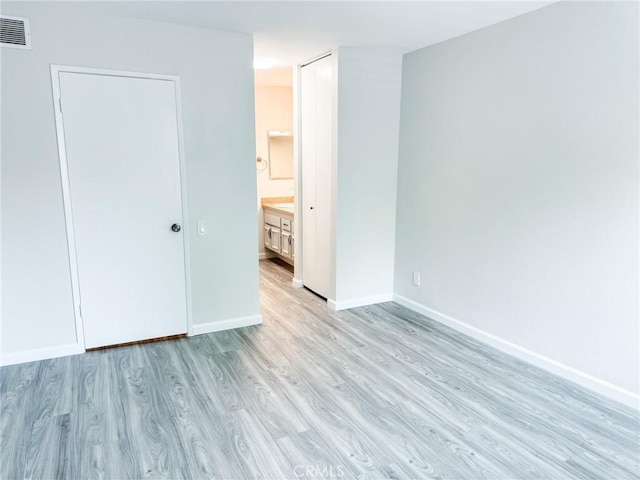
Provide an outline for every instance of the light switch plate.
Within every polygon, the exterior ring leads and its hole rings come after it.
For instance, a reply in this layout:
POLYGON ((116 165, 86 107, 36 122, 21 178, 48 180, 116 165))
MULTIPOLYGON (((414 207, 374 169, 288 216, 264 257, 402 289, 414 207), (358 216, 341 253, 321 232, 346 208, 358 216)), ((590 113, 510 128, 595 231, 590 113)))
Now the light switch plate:
POLYGON ((413 284, 416 286, 420 286, 421 282, 421 274, 418 272, 413 272, 413 284))
POLYGON ((197 227, 198 235, 201 236, 206 236, 208 232, 207 223, 206 221, 197 221, 197 227))

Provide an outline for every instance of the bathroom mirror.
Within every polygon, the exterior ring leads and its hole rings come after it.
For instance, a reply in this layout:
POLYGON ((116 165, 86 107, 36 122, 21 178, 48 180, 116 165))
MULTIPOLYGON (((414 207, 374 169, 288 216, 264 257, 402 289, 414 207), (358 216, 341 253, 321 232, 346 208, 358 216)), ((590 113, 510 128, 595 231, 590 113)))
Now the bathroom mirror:
POLYGON ((270 176, 271 179, 293 179, 293 134, 289 131, 268 131, 269 158, 270 176))

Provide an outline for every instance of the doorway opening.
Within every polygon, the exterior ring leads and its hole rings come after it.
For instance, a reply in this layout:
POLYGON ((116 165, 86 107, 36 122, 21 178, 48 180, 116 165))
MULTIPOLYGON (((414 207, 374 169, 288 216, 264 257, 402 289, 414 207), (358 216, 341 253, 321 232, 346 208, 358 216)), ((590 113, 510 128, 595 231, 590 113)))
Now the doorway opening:
POLYGON ((292 280, 296 256, 294 228, 296 220, 294 212, 295 193, 294 172, 294 117, 293 66, 255 68, 255 101, 256 161, 258 225, 258 260, 275 262, 284 269, 283 274, 290 272, 292 280))

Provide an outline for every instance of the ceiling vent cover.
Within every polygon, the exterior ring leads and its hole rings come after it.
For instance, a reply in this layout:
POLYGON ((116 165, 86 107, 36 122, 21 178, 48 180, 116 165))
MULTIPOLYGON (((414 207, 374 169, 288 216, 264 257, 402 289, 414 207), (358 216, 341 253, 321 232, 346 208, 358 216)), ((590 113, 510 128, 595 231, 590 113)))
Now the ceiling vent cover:
POLYGON ((4 47, 20 48, 25 49, 31 49, 31 43, 29 21, 27 18, 0 15, 0 45, 4 47))

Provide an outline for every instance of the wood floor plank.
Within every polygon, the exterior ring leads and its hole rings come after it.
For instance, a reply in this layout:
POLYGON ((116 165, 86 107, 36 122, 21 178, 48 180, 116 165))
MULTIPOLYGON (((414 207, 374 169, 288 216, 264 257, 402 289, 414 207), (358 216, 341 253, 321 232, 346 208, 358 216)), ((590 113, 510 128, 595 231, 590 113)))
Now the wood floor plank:
POLYGON ((189 342, 179 342, 175 350, 178 366, 182 372, 174 379, 174 389, 179 390, 173 403, 174 411, 172 417, 182 431, 181 436, 187 456, 185 462, 194 478, 241 478, 242 472, 240 465, 243 459, 237 458, 236 451, 229 439, 228 432, 223 428, 225 408, 213 391, 210 366, 206 356, 212 353, 208 350, 196 351, 190 348, 189 342))
POLYGON ((2 387, 0 391, 0 478, 23 478, 25 471, 27 452, 27 444, 32 426, 32 417, 29 412, 32 403, 37 403, 37 393, 33 387, 37 377, 39 362, 32 362, 21 365, 1 368, 2 387))
POLYGON ((269 377, 268 372, 259 368, 248 354, 242 351, 224 353, 227 360, 222 367, 227 369, 228 374, 236 389, 243 398, 246 411, 255 412, 254 418, 259 418, 265 429, 269 431, 272 439, 277 439, 291 434, 308 430, 309 425, 300 413, 288 399, 276 391, 274 383, 269 377))
POLYGON ((371 432, 358 428, 346 411, 337 404, 331 396, 313 387, 303 376, 299 376, 293 370, 279 369, 274 371, 283 392, 302 414, 312 427, 336 449, 340 455, 349 458, 352 464, 359 470, 366 471, 376 469, 387 463, 388 455, 382 444, 373 437, 371 432))
POLYGON ((350 459, 342 454, 315 430, 310 430, 279 439, 278 443, 290 465, 290 469, 287 478, 294 476, 299 478, 312 477, 337 478, 360 478, 375 470, 371 469, 364 469, 360 466, 355 465, 350 459))
POLYGON ((48 417, 35 421, 27 445, 27 452, 24 478, 37 480, 44 479, 70 478, 69 464, 71 459, 69 449, 70 421, 70 413, 54 417, 48 417))
POLYGON ((260 262, 263 325, 163 342, 103 350, 76 356, 0 368, 0 479, 69 479, 250 479, 349 478, 372 479, 640 479, 640 414, 503 353, 392 302, 329 313, 325 301, 305 289, 291 286, 291 269, 270 261, 260 262))

